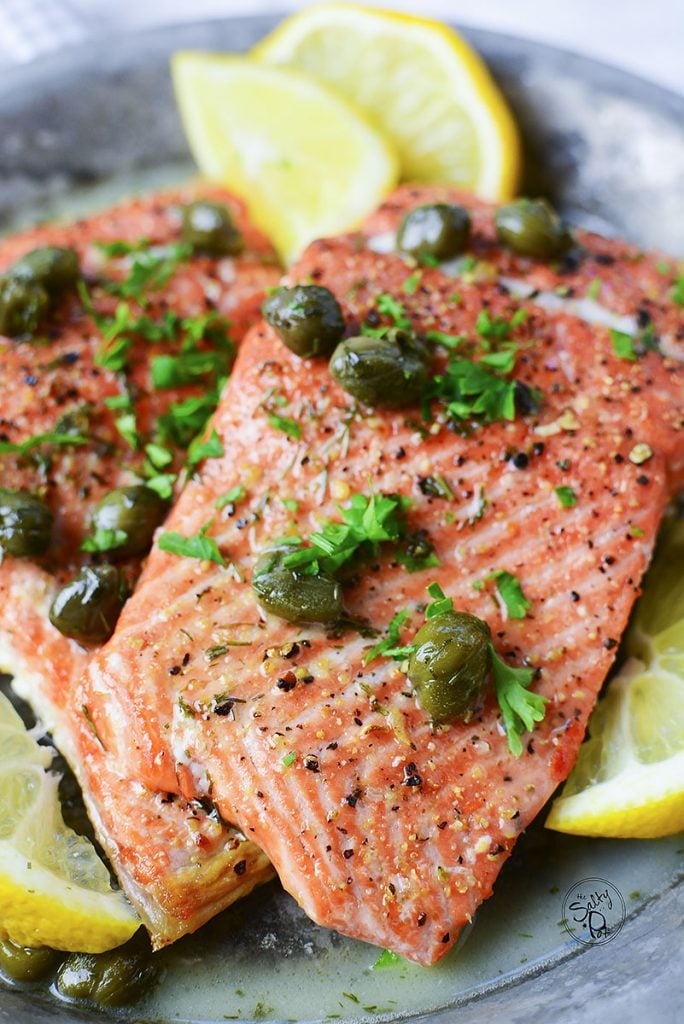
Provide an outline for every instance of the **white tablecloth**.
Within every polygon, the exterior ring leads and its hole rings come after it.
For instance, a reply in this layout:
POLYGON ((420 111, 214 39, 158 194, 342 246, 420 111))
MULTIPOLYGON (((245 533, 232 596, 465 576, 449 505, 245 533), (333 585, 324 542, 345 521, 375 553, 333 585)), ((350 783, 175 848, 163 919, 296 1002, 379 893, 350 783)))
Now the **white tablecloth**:
MULTIPOLYGON (((375 0, 378 6, 386 6, 444 18, 465 25, 477 26, 547 42, 620 66, 684 94, 684 0, 565 0, 484 0, 476 5, 470 0, 375 0)), ((307 4, 294 0, 161 0, 0 0, 0 62, 22 61, 55 48, 83 40, 91 33, 212 17, 299 9, 307 4)))

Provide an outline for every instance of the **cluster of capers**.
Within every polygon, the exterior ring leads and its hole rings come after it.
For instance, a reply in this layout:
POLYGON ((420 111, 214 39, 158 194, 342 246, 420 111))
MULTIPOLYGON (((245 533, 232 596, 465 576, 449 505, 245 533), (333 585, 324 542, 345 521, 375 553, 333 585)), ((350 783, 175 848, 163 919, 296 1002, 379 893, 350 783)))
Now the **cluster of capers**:
POLYGON ((446 611, 427 620, 415 636, 414 650, 409 659, 408 676, 421 706, 435 726, 440 725, 464 716, 474 708, 485 686, 490 667, 490 629, 484 621, 471 614, 457 611, 446 611))
POLYGON ((21 946, 9 940, 0 940, 0 972, 19 983, 37 983, 56 973, 56 988, 61 995, 69 999, 86 1000, 105 1006, 121 1006, 139 999, 158 973, 147 940, 142 930, 122 947, 100 954, 73 953, 67 954, 45 947, 37 948, 21 946))
POLYGON ((413 332, 396 328, 388 329, 382 337, 356 336, 344 339, 345 322, 339 303, 327 288, 314 285, 297 285, 290 288, 279 288, 262 306, 264 315, 286 346, 301 357, 330 356, 329 368, 332 376, 353 398, 368 405, 389 408, 401 408, 417 402, 428 375, 428 351, 413 332))
MULTIPOLYGON (((567 226, 546 199, 522 197, 495 210, 495 223, 498 240, 505 246, 521 255, 542 259, 549 259, 562 254, 573 244, 573 238, 567 226)), ((454 204, 438 203, 416 207, 405 215, 400 225, 397 236, 397 250, 419 259, 429 257, 441 261, 452 259, 464 251, 468 242, 471 224, 469 214, 464 208, 454 204)))
MULTIPOLYGON (((75 578, 63 586, 56 595, 50 608, 50 621, 63 634, 84 643, 102 643, 111 636, 128 594, 126 578, 120 569, 113 565, 105 563, 83 567, 75 578)), ((141 484, 114 489, 102 498, 93 511, 91 525, 94 531, 111 531, 124 539, 109 553, 110 557, 124 558, 145 553, 150 547, 154 532, 165 516, 167 504, 153 489, 141 484)))
POLYGON ((0 334, 15 338, 29 337, 35 334, 49 308, 57 302, 65 292, 75 288, 80 275, 79 263, 77 253, 71 248, 47 246, 32 250, 11 266, 0 278, 0 334))
POLYGON ((182 241, 190 245, 195 253, 216 257, 236 255, 244 249, 244 242, 229 210, 225 205, 203 200, 198 200, 183 207, 181 215, 182 220, 181 233, 182 241))

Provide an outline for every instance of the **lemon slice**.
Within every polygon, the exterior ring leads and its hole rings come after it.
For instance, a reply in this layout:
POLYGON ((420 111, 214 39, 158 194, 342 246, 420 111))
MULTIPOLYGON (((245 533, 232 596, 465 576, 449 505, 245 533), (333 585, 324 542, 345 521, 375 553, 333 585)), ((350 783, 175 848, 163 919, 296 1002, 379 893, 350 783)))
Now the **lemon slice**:
POLYGON ((0 937, 24 946, 45 946, 68 951, 101 952, 119 945, 129 939, 139 927, 139 921, 121 893, 112 890, 108 871, 90 842, 67 827, 62 819, 57 790, 58 778, 47 771, 52 760, 50 749, 37 743, 27 732, 8 699, 0 692, 0 937))
POLYGON ((629 659, 611 683, 589 720, 589 739, 581 746, 578 760, 559 797, 554 802, 545 826, 566 833, 623 838, 654 838, 684 831, 684 587, 680 570, 684 560, 684 521, 672 525, 667 531, 645 585, 645 591, 626 640, 627 651, 640 655, 629 659))
POLYGON ((508 200, 517 187, 520 165, 520 145, 515 123, 508 106, 481 59, 457 32, 436 21, 344 3, 309 7, 285 20, 253 50, 253 56, 267 64, 295 66, 321 79, 355 102, 394 143, 400 155, 402 179, 410 181, 455 183, 489 200, 508 200))
POLYGON ((179 52, 172 59, 172 72, 179 109, 190 148, 202 173, 244 197, 253 220, 270 236, 284 260, 289 263, 312 239, 355 227, 396 183, 399 169, 396 154, 384 138, 344 99, 301 72, 267 67, 247 58, 195 52, 179 52))

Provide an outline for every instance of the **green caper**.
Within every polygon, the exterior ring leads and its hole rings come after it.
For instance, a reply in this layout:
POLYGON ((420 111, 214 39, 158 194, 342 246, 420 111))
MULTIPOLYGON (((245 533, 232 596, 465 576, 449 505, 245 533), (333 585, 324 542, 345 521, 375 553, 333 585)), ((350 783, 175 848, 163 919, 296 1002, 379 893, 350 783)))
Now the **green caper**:
POLYGON ((29 492, 0 488, 0 551, 15 557, 37 556, 43 554, 49 546, 54 516, 44 503, 37 497, 29 492))
POLYGON ((203 200, 199 200, 184 207, 182 213, 182 227, 181 236, 183 241, 191 245, 194 251, 216 257, 239 254, 244 247, 244 242, 241 234, 235 224, 232 215, 226 206, 203 200))
POLYGON ((48 293, 42 285, 5 276, 0 278, 0 334, 13 338, 31 335, 35 333, 49 305, 48 293))
POLYGON ((278 289, 263 302, 262 309, 263 315, 289 349, 303 358, 329 354, 342 337, 345 329, 345 324, 341 308, 333 294, 326 288, 315 285, 297 285, 291 288, 283 287, 278 289))
POLYGON ((485 622, 468 613, 449 611, 429 619, 415 636, 415 651, 409 659, 408 674, 420 704, 436 726, 463 716, 474 706, 485 684, 490 662, 489 646, 490 630, 485 622))
POLYGON ((389 408, 401 408, 417 403, 428 378, 427 353, 423 345, 411 334, 400 329, 390 329, 383 338, 363 336, 349 338, 339 343, 330 360, 330 373, 345 391, 364 404, 389 408))
POLYGON ((495 215, 496 230, 500 242, 519 254, 541 259, 547 259, 561 254, 573 244, 573 238, 564 222, 550 204, 544 198, 532 199, 523 197, 497 209, 495 215))
POLYGON ((154 981, 157 971, 147 941, 136 936, 130 942, 120 948, 99 954, 77 953, 69 955, 62 965, 57 975, 57 990, 66 998, 90 1000, 100 1005, 121 1006, 135 1001, 140 998, 154 981))
POLYGON ((53 600, 49 615, 52 625, 65 635, 85 643, 102 643, 112 635, 119 615, 127 596, 125 579, 118 569, 111 565, 84 566, 75 578, 61 588, 53 600))
POLYGON ((338 581, 323 573, 312 574, 284 566, 283 559, 294 550, 290 545, 267 550, 256 563, 252 585, 253 589, 260 604, 268 611, 290 622, 335 622, 343 612, 342 590, 338 581))
POLYGON ((40 980, 56 968, 63 955, 47 947, 27 947, 16 944, 10 940, 0 940, 0 971, 13 980, 26 983, 40 980))
POLYGON ((126 535, 126 539, 114 549, 116 556, 126 557, 144 553, 149 549, 155 531, 164 518, 167 508, 166 502, 153 490, 142 484, 114 489, 102 498, 94 510, 91 522, 93 530, 123 531, 126 535))
POLYGON ((400 225, 397 236, 397 248, 401 251, 418 258, 422 256, 430 256, 442 261, 450 259, 460 254, 466 248, 470 231, 470 217, 467 210, 459 205, 442 203, 419 206, 409 211, 404 217, 400 225))
POLYGON ((14 264, 8 272, 12 278, 26 282, 41 285, 46 291, 51 299, 55 299, 64 292, 75 287, 80 275, 78 255, 74 249, 54 246, 46 246, 32 250, 14 264))

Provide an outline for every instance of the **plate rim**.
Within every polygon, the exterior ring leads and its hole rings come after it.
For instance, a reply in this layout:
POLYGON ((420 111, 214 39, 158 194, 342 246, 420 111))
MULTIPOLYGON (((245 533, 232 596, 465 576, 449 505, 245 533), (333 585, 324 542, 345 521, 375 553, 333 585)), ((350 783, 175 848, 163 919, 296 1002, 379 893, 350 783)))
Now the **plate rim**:
MULTIPOLYGON (((291 12, 275 12, 251 15, 225 15, 177 23, 168 22, 135 30, 120 28, 109 34, 106 29, 95 33, 84 42, 66 47, 28 62, 3 68, 0 80, 0 103, 29 87, 39 90, 57 77, 85 75, 89 68, 130 63, 140 53, 153 51, 164 53, 181 46, 184 34, 208 32, 217 24, 250 26, 255 32, 266 32, 291 12)), ((445 22, 463 34, 479 51, 483 50, 493 57, 512 53, 524 59, 553 55, 577 76, 603 82, 606 87, 640 99, 648 105, 661 108, 667 115, 684 120, 684 94, 678 92, 626 69, 576 51, 533 39, 468 25, 459 25, 445 17, 445 22)), ((421 1011, 417 1014, 394 1018, 398 1021, 446 1024, 453 1019, 450 1015, 470 1007, 485 1006, 493 998, 508 990, 524 986, 544 975, 550 975, 576 961, 589 950, 581 948, 569 950, 551 961, 543 957, 526 969, 491 982, 479 992, 456 1001, 444 1008, 421 1011)), ((648 917, 656 905, 682 886, 680 878, 637 907, 626 920, 628 925, 648 917)), ((68 1012, 68 1004, 57 1003, 61 1010, 68 1012)), ((0 1005, 0 1020, 5 1018, 0 1005)), ((106 1014, 102 1020, 112 1019, 106 1014)))

